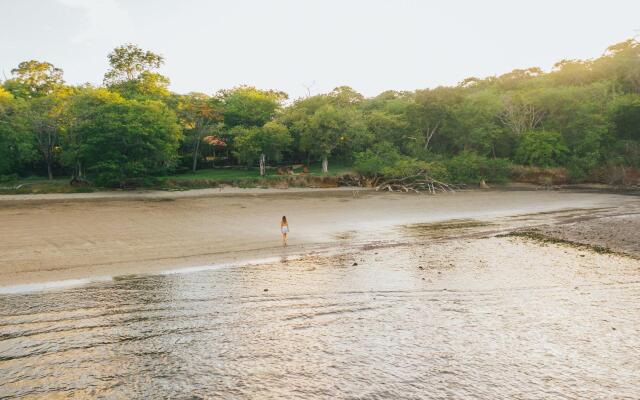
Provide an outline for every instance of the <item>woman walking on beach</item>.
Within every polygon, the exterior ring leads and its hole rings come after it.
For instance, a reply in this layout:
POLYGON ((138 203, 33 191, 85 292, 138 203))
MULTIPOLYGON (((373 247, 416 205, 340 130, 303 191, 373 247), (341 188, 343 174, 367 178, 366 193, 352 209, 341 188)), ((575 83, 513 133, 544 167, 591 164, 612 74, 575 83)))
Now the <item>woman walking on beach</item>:
POLYGON ((289 232, 289 228, 288 223, 286 216, 283 216, 281 220, 281 226, 280 224, 282 236, 283 246, 287 246, 287 236, 289 232))

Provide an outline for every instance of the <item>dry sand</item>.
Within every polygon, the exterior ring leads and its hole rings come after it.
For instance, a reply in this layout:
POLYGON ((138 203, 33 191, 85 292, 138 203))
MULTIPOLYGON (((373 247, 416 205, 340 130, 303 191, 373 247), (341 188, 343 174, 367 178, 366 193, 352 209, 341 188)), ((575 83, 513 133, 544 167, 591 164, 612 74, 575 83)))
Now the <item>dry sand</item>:
MULTIPOLYGON (((480 227, 469 226, 465 234, 491 235, 513 228, 534 225, 551 226, 575 217, 600 214, 612 218, 639 213, 638 198, 613 194, 545 191, 475 191, 429 196, 345 190, 213 190, 172 193, 104 194, 29 196, 0 196, 0 286, 83 278, 157 272, 168 269, 237 262, 298 254, 345 253, 394 238, 401 241, 403 226, 413 224, 413 228, 447 232, 447 226, 414 225, 456 219, 471 219, 485 221, 480 227), (291 229, 290 246, 285 249, 280 245, 279 222, 281 215, 287 215, 291 229)), ((429 234, 434 241, 440 236, 429 234)))

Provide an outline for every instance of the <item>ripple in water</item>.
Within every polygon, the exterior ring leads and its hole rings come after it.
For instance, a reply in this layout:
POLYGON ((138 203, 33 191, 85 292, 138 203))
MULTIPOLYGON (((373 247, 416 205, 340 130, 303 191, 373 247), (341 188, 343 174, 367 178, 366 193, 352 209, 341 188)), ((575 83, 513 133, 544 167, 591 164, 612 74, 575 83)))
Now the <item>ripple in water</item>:
MULTIPOLYGON (((640 377, 640 273, 622 262, 609 261, 615 277, 567 263, 487 260, 470 269, 461 260, 417 268, 429 256, 428 251, 415 246, 374 250, 326 258, 310 258, 187 273, 132 277, 62 290, 0 296, 0 398, 40 397, 179 398, 443 398, 638 398, 640 377)), ((478 254, 471 244, 467 251, 478 254)))

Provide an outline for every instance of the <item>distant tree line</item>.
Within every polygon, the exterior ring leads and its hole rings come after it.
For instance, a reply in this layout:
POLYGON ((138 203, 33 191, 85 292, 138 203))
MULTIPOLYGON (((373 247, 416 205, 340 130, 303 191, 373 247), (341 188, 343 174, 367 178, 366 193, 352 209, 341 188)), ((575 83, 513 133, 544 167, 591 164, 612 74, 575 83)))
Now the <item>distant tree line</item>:
POLYGON ((109 67, 101 87, 66 85, 62 70, 49 63, 31 60, 20 63, 0 86, 0 176, 63 175, 112 187, 140 184, 156 176, 218 165, 258 166, 263 175, 270 164, 321 162, 324 173, 330 168, 329 159, 353 164, 356 170, 366 176, 403 176, 427 169, 437 176, 459 181, 502 180, 511 164, 567 168, 573 181, 585 180, 604 167, 640 168, 640 43, 634 39, 610 46, 604 55, 592 60, 562 60, 548 74, 537 68, 519 69, 500 76, 482 79, 468 78, 456 86, 408 91, 387 91, 369 99, 345 85, 330 92, 289 101, 285 92, 242 86, 209 94, 200 93, 179 94, 169 91, 169 79, 157 72, 164 62, 164 57, 131 44, 116 48, 108 55, 109 67))

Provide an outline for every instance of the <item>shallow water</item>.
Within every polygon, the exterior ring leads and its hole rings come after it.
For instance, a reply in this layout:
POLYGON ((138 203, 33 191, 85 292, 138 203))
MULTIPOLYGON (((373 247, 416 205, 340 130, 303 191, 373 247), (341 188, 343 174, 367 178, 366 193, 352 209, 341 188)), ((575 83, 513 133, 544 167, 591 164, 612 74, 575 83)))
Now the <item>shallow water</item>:
POLYGON ((424 243, 400 243, 365 247, 336 256, 286 259, 262 265, 234 266, 196 272, 129 277, 61 290, 0 296, 0 398, 39 397, 178 398, 515 398, 639 398, 640 394, 640 273, 637 262, 571 250, 531 245, 495 238, 428 245, 424 243), (494 249, 485 257, 477 257, 485 249, 494 249))

